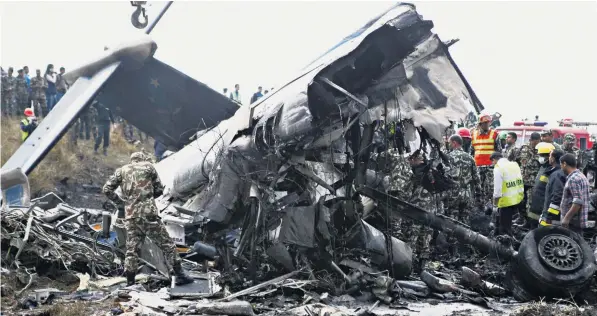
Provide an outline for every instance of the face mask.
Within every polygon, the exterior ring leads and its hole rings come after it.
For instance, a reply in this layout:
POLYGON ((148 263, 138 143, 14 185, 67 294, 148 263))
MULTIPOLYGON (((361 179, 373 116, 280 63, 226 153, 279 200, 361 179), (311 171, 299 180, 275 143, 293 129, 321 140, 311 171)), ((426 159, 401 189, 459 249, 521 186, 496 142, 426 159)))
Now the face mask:
POLYGON ((540 164, 544 164, 546 161, 544 157, 539 157, 538 160, 540 164))

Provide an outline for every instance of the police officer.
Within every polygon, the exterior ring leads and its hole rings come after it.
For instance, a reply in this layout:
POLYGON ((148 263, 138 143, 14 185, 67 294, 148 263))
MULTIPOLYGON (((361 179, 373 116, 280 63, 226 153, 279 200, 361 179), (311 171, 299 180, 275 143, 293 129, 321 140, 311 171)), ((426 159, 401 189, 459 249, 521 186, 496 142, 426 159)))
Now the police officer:
POLYGON ((127 233, 125 265, 125 271, 128 285, 133 285, 138 267, 138 254, 146 235, 161 248, 171 267, 171 274, 176 276, 176 284, 180 285, 193 282, 192 278, 188 277, 182 269, 181 260, 177 253, 174 245, 158 215, 158 211, 154 199, 163 193, 163 187, 155 169, 142 152, 136 152, 131 155, 131 162, 116 170, 103 187, 104 194, 117 205, 125 204, 125 220, 127 233), (120 185, 122 193, 122 199, 114 192, 120 185))
POLYGON ((494 152, 490 158, 494 167, 493 211, 497 214, 496 235, 500 235, 504 234, 511 235, 512 218, 518 209, 520 204, 523 200, 524 192, 524 188, 522 176, 520 168, 517 163, 510 161, 506 158, 504 158, 502 152, 494 152))
POLYGON ((536 147, 538 157, 537 159, 540 165, 540 168, 535 179, 535 182, 532 189, 531 198, 527 214, 529 226, 532 230, 537 227, 542 213, 545 199, 545 194, 550 174, 553 170, 550 164, 549 159, 551 152, 556 149, 551 143, 540 142, 536 147))

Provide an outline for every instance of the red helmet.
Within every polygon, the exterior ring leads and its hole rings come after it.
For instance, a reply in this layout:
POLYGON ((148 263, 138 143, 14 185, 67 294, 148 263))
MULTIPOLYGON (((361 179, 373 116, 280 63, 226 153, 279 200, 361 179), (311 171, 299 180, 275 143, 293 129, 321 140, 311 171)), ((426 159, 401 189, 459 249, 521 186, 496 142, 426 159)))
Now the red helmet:
POLYGON ((34 116, 34 113, 32 109, 30 108, 26 108, 24 111, 24 115, 27 117, 31 117, 34 116))
POLYGON ((492 116, 488 114, 484 114, 486 115, 481 115, 479 118, 479 123, 487 123, 485 122, 491 123, 492 121, 492 116))
POLYGON ((462 137, 463 138, 471 138, 470 130, 464 127, 458 130, 458 135, 462 137))

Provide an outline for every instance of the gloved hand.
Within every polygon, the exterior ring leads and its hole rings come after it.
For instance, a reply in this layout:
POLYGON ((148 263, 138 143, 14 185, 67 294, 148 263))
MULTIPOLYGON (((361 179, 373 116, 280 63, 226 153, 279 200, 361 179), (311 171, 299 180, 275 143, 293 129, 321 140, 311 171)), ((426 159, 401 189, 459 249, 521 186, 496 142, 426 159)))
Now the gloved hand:
POLYGON ((30 124, 34 122, 37 122, 37 118, 35 117, 27 117, 27 119, 30 124))

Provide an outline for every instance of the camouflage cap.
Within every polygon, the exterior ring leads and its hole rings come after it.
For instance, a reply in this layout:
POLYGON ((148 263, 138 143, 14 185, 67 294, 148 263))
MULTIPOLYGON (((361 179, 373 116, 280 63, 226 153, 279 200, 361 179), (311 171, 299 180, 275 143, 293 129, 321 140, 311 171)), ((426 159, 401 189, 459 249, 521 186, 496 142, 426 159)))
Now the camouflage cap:
POLYGON ((576 142, 576 136, 574 134, 570 133, 566 133, 564 137, 564 141, 571 142, 576 142))
POLYGON ((130 158, 131 162, 135 162, 146 161, 147 159, 146 155, 142 152, 136 152, 132 154, 130 158))
POLYGON ((550 129, 545 129, 547 130, 543 130, 541 133, 541 136, 546 135, 552 136, 553 134, 552 130, 550 129))

